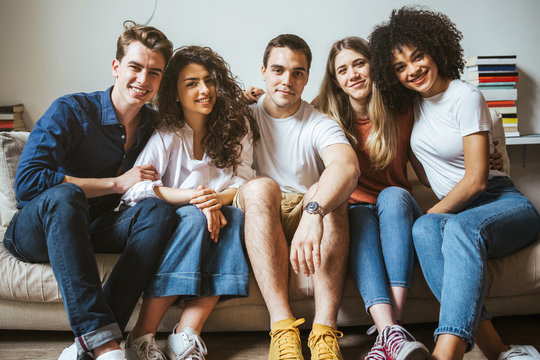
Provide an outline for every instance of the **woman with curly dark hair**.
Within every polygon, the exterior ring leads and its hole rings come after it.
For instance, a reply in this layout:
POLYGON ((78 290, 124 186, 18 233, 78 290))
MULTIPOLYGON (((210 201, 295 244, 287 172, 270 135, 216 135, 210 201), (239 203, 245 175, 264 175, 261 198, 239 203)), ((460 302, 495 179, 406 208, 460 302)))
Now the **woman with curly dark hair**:
POLYGON ((230 206, 239 186, 255 176, 251 167, 253 156, 253 139, 250 129, 257 135, 257 129, 243 94, 225 61, 208 47, 189 46, 177 49, 166 67, 158 94, 158 117, 155 122, 156 130, 134 165, 152 165, 156 170, 158 181, 142 179, 123 195, 123 201, 129 206, 149 197, 160 197, 177 208, 176 212, 179 217, 179 225, 164 251, 162 262, 145 294, 138 321, 126 341, 126 359, 167 359, 155 346, 154 335, 163 316, 172 304, 184 302, 184 311, 167 342, 167 354, 172 359, 203 359, 207 349, 199 335, 203 325, 220 298, 248 296, 248 269, 243 250, 243 212, 230 206))
POLYGON ((393 12, 389 21, 375 28, 371 35, 373 72, 375 80, 389 107, 401 111, 405 109, 408 101, 413 101, 415 121, 411 135, 411 148, 417 160, 414 165, 420 171, 425 170, 421 180, 433 190, 440 200, 414 223, 413 240, 424 275, 432 291, 440 302, 439 326, 435 332, 436 344, 433 354, 434 359, 461 359, 466 351, 472 349, 475 340, 488 359, 539 359, 540 355, 532 346, 505 346, 495 330, 483 305, 487 280, 487 260, 513 253, 533 242, 540 231, 540 218, 535 208, 514 186, 511 180, 502 172, 489 169, 491 117, 483 96, 477 88, 458 79, 463 67, 461 40, 463 36, 446 15, 422 9, 405 7, 393 12))

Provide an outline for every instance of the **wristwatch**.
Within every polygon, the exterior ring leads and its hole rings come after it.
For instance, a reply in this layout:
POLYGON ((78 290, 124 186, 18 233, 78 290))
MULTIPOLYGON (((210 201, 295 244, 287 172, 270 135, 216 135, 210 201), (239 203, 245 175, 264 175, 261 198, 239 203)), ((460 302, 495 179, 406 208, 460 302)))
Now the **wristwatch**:
POLYGON ((315 201, 311 201, 306 205, 304 210, 310 214, 318 214, 322 217, 320 218, 324 218, 325 214, 325 213, 322 207, 315 201))

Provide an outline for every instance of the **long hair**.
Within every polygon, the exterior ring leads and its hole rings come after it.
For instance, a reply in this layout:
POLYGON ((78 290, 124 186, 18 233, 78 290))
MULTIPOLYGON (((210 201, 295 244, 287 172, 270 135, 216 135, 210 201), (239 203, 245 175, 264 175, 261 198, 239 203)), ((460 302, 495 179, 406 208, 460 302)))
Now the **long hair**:
POLYGON ((344 49, 350 49, 363 55, 369 62, 371 57, 369 46, 366 40, 358 37, 348 37, 334 43, 330 49, 325 72, 319 92, 314 104, 322 112, 339 123, 344 130, 348 139, 354 147, 363 147, 367 150, 373 169, 381 169, 387 166, 395 155, 397 143, 397 125, 394 113, 388 110, 384 104, 380 92, 373 81, 368 101, 368 114, 371 124, 371 129, 365 144, 359 144, 355 133, 354 124, 356 117, 348 96, 338 85, 336 77, 335 64, 335 57, 344 49))
POLYGON ((216 88, 216 100, 212 110, 205 122, 206 133, 202 140, 207 155, 211 158, 214 165, 220 168, 235 167, 241 162, 241 139, 251 130, 254 142, 259 136, 258 128, 247 102, 240 87, 224 59, 208 47, 192 46, 186 46, 176 50, 166 67, 158 94, 158 115, 155 119, 154 127, 176 131, 186 125, 181 104, 177 102, 178 94, 178 77, 181 71, 188 65, 194 63, 204 66, 209 73, 216 88))
POLYGON ((430 55, 436 63, 439 75, 451 79, 458 79, 464 67, 463 50, 460 44, 463 35, 446 15, 415 7, 403 7, 398 10, 393 10, 388 22, 383 23, 375 28, 369 37, 372 51, 372 59, 375 66, 372 69, 373 79, 381 91, 385 104, 391 109, 404 113, 411 101, 420 95, 416 92, 403 86, 398 79, 393 64, 393 51, 404 46, 416 47, 430 55))

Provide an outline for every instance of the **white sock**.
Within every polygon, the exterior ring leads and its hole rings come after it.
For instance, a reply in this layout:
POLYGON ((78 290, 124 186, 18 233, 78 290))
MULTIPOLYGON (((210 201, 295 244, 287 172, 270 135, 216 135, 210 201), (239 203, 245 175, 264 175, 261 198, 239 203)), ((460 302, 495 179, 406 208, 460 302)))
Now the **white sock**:
POLYGON ((125 360, 124 354, 122 350, 114 350, 105 353, 97 357, 95 360, 125 360))
POLYGON ((181 330, 183 331, 189 335, 195 335, 200 336, 200 333, 194 329, 190 327, 185 327, 181 330))

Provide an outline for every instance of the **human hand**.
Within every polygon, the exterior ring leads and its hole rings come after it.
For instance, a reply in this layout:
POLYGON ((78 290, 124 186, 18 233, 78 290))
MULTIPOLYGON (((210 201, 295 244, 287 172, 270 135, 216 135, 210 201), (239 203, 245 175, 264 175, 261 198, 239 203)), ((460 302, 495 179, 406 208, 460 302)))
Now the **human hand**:
POLYGON ((316 269, 320 267, 321 260, 320 257, 320 247, 323 231, 323 220, 319 214, 315 214, 303 213, 298 227, 294 235, 291 245, 290 261, 294 272, 298 275, 300 270, 307 277, 314 274, 316 269))
POLYGON ((202 186, 198 186, 197 190, 191 197, 190 204, 194 205, 201 210, 206 208, 215 209, 219 209, 222 207, 223 203, 221 199, 217 193, 212 189, 206 188, 202 186))
POLYGON ((249 104, 253 104, 257 102, 259 97, 265 93, 263 89, 254 87, 252 86, 247 86, 245 90, 244 91, 244 96, 248 102, 249 104))
POLYGON ((151 165, 138 165, 140 166, 135 166, 123 174, 115 178, 115 182, 117 193, 124 194, 128 190, 135 184, 142 181, 148 180, 153 181, 157 181, 157 172, 155 168, 151 165))
POLYGON ((499 152, 496 146, 498 143, 497 139, 493 141, 494 148, 494 152, 490 154, 490 169, 493 170, 503 171, 503 153, 499 152))
POLYGON ((201 210, 205 216, 207 220, 207 227, 210 234, 210 239, 215 243, 217 243, 219 234, 221 228, 227 225, 227 221, 222 213, 218 208, 213 210, 209 208, 205 208, 201 210))

